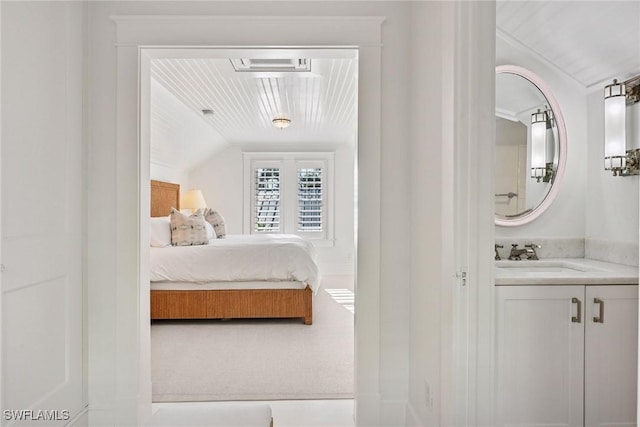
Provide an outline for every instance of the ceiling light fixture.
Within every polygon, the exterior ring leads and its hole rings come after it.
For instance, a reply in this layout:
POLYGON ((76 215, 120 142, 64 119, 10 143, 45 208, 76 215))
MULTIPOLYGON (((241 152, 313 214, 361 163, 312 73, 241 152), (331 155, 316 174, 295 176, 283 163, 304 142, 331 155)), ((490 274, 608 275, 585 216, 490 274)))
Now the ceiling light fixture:
POLYGON ((627 149, 627 125, 632 124, 633 120, 628 122, 626 117, 627 107, 640 102, 640 75, 621 83, 614 79, 612 84, 605 86, 604 93, 604 169, 612 171, 614 176, 627 176, 640 174, 640 148, 636 148, 640 143, 637 129, 633 127, 629 128, 630 139, 635 148, 627 149))
POLYGON ((277 117, 272 120, 272 122, 277 128, 284 129, 290 126, 291 122, 291 120, 287 118, 283 117, 277 117))

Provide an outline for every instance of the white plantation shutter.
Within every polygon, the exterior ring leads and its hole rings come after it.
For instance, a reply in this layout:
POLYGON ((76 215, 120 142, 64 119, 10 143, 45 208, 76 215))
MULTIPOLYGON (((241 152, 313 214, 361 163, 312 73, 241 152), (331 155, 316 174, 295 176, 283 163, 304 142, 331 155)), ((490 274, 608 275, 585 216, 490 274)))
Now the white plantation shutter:
POLYGON ((281 202, 280 195, 281 181, 280 168, 255 168, 254 196, 254 204, 255 210, 254 215, 254 231, 259 232, 280 232, 280 210, 281 202))
POLYGON ((297 234, 313 240, 316 245, 333 246, 333 153, 306 152, 302 153, 280 152, 259 153, 255 152, 247 152, 242 154, 244 159, 243 212, 243 231, 248 234, 274 233, 297 234))
POLYGON ((298 197, 298 216, 297 232, 322 232, 324 219, 324 188, 323 169, 319 167, 314 168, 297 168, 298 197))

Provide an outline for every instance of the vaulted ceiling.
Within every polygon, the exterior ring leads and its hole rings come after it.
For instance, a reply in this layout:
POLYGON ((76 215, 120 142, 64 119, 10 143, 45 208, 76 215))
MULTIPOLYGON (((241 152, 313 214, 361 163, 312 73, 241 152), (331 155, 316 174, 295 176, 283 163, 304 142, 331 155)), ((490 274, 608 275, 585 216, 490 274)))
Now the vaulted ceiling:
POLYGON ((196 57, 178 54, 174 57, 156 58, 151 61, 152 160, 165 164, 171 162, 186 170, 197 163, 195 159, 205 159, 226 146, 238 146, 244 149, 298 151, 328 149, 355 142, 357 118, 357 52, 352 49, 213 49, 199 51, 196 57), (275 118, 285 118, 291 121, 286 129, 277 128, 271 121, 275 118), (194 118, 207 125, 207 129, 190 130, 194 118))
POLYGON ((198 115, 203 115, 202 110, 212 110, 213 114, 208 114, 203 117, 228 143, 270 143, 293 142, 297 143, 314 142, 344 143, 353 139, 355 130, 356 105, 357 63, 355 59, 345 58, 310 59, 310 71, 236 71, 229 58, 197 59, 193 58, 179 59, 172 58, 153 61, 151 69, 152 77, 198 115), (285 130, 277 129, 271 121, 278 117, 283 117, 291 120, 291 125, 285 130))
POLYGON ((496 5, 496 19, 497 35, 527 50, 532 54, 560 72, 570 77, 588 89, 599 87, 615 78, 621 80, 640 74, 640 1, 498 1, 496 5))
MULTIPOLYGON (((152 86, 152 156, 161 152, 166 159, 188 168, 195 160, 207 157, 226 146, 235 144, 257 150, 275 147, 292 151, 325 146, 331 147, 355 141, 357 115, 357 54, 355 50, 295 50, 277 49, 229 50, 219 49, 210 54, 199 54, 198 58, 181 56, 164 59, 154 59, 151 66, 152 86), (286 71, 270 68, 265 71, 236 71, 231 60, 235 61, 253 59, 258 65, 269 66, 305 59, 310 61, 310 71, 286 71), (285 117, 291 120, 290 128, 282 130, 273 127, 272 118, 285 117), (207 125, 196 132, 179 130, 195 119, 207 125), (164 146, 154 148, 153 134, 164 146), (154 87, 161 87, 163 92, 153 96, 154 87), (211 110, 214 114, 203 114, 203 110, 211 110), (167 102, 181 104, 169 106, 167 102)), ((622 80, 640 73, 640 1, 498 1, 496 5, 496 35, 574 80, 587 89, 601 88, 615 78, 622 80)))

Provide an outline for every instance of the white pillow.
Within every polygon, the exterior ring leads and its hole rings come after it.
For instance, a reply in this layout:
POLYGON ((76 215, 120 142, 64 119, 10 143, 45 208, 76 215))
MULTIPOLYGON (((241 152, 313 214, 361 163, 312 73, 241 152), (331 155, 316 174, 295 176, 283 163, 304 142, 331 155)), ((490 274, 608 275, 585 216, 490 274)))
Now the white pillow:
POLYGON ((217 239, 225 238, 226 234, 226 227, 224 219, 220 213, 210 208, 205 208, 202 212, 206 221, 212 225, 214 229, 216 237, 217 239))
POLYGON ((207 233, 207 238, 210 240, 218 238, 217 237, 214 228, 209 222, 205 222, 205 226, 207 233))
POLYGON ((167 217, 150 217, 150 230, 149 234, 150 246, 155 247, 165 247, 171 245, 171 234, 170 219, 167 215, 167 217))

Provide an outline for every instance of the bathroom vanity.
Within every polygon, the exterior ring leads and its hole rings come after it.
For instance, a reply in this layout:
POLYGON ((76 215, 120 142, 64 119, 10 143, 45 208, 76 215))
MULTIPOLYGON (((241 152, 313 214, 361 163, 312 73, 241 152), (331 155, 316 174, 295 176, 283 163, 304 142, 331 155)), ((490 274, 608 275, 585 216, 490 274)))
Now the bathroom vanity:
POLYGON ((638 330, 638 268, 586 259, 545 259, 537 261, 496 261, 495 273, 496 291, 496 415, 497 425, 576 426, 636 426, 638 330))

